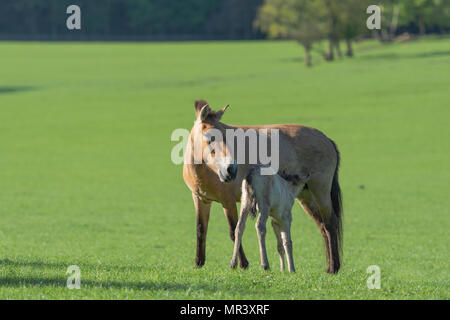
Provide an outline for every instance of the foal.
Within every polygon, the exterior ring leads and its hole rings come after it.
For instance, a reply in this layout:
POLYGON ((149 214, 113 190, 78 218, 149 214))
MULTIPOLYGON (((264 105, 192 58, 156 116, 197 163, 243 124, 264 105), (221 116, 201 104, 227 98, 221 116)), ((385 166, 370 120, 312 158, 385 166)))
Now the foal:
POLYGON ((272 224, 277 240, 277 246, 280 259, 280 268, 283 272, 285 268, 284 261, 284 252, 287 256, 288 268, 290 272, 295 272, 292 253, 292 244, 290 230, 292 218, 291 212, 295 199, 303 189, 310 176, 309 174, 305 176, 301 177, 297 175, 288 175, 283 173, 271 175, 260 175, 260 167, 256 166, 249 170, 248 174, 242 183, 241 209, 240 216, 235 232, 235 243, 233 255, 231 262, 231 268, 235 268, 237 264, 237 258, 238 250, 241 244, 246 221, 249 213, 255 218, 258 210, 260 214, 255 225, 257 231, 259 242, 261 261, 262 268, 266 270, 269 269, 269 264, 266 251, 265 243, 266 223, 270 214, 272 224))

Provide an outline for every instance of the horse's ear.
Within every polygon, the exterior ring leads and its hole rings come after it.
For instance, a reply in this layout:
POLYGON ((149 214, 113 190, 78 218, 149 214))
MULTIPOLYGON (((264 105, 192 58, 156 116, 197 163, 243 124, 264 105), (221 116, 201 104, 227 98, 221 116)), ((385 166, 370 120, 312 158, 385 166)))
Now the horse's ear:
POLYGON ((209 104, 204 100, 198 100, 194 103, 196 115, 198 117, 200 113, 200 112, 204 106, 205 106, 209 104))
POLYGON ((201 121, 205 121, 207 118, 211 110, 209 106, 208 105, 204 105, 200 111, 199 117, 198 117, 201 121))
POLYGON ((215 116, 217 121, 220 121, 223 115, 227 109, 228 109, 229 105, 226 105, 226 106, 217 112, 216 111, 216 115, 215 116))

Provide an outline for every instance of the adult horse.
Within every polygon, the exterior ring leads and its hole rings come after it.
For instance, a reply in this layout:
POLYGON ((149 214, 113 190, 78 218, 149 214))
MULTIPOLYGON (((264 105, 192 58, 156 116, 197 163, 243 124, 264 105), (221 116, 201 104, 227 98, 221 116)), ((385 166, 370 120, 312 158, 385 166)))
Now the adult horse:
MULTIPOLYGON (((229 149, 226 140, 221 141, 221 151, 228 151, 215 153, 210 147, 211 139, 207 139, 207 133, 213 129, 222 133, 224 138, 227 130, 235 130, 242 129, 244 132, 251 129, 257 132, 277 129, 279 134, 279 170, 286 175, 296 175, 301 176, 306 173, 311 174, 308 183, 297 199, 305 211, 310 215, 317 225, 324 239, 328 267, 326 271, 330 273, 338 273, 341 263, 343 229, 342 225, 342 212, 341 193, 338 181, 338 171, 340 159, 339 153, 335 143, 318 130, 313 128, 297 125, 234 126, 224 124, 220 121, 227 107, 216 112, 210 109, 207 102, 203 100, 195 101, 196 120, 190 134, 185 153, 183 172, 184 181, 192 192, 196 215, 197 233, 196 266, 200 267, 204 265, 206 253, 206 238, 212 200, 221 203, 229 225, 230 237, 234 241, 236 224, 238 220, 237 207, 236 203, 240 201, 242 181, 246 176, 251 164, 237 164, 235 159, 224 158, 222 154, 234 154, 229 149), (204 150, 210 150, 209 158, 213 161, 197 161, 197 153, 204 150)), ((241 268, 247 268, 248 263, 241 245, 239 251, 239 259, 241 268)), ((249 146, 245 145, 245 152, 248 159, 249 146)), ((268 139, 272 139, 271 134, 267 133, 268 139)), ((265 236, 265 225, 263 229, 262 236, 265 236)))

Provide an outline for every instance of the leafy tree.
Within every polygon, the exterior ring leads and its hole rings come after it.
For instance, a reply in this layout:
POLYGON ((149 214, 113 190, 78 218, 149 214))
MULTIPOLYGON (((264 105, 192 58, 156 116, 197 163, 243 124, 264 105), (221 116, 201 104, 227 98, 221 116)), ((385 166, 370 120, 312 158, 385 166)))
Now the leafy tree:
POLYGON ((208 17, 205 27, 208 35, 216 35, 221 38, 234 39, 238 38, 241 39, 248 39, 258 37, 260 36, 259 32, 253 26, 253 20, 254 20, 258 9, 264 1, 262 0, 222 0, 217 2, 217 6, 208 17))
POLYGON ((353 39, 362 34, 367 33, 366 23, 365 22, 367 18, 366 9, 370 4, 371 0, 340 0, 337 4, 337 12, 338 16, 337 33, 339 37, 345 39, 346 45, 346 55, 351 58, 354 54, 352 44, 353 39))
POLYGON ((437 26, 440 31, 448 30, 450 23, 450 5, 448 0, 404 0, 400 2, 401 12, 401 22, 405 24, 412 24, 418 27, 420 35, 424 35, 429 27, 437 26))
POLYGON ((283 38, 286 39, 295 39, 304 47, 305 53, 305 60, 306 66, 312 66, 311 55, 311 50, 314 42, 320 40, 323 35, 323 23, 321 17, 317 15, 318 12, 314 2, 309 0, 266 0, 259 10, 255 22, 255 26, 265 33, 271 39, 283 38))
POLYGON ((432 0, 433 4, 434 4, 432 9, 426 20, 426 24, 430 27, 436 26, 439 33, 450 32, 450 5, 449 0, 432 0))
POLYGON ((334 60, 334 50, 336 50, 339 57, 342 57, 339 40, 338 26, 339 20, 339 16, 338 1, 326 0, 322 0, 318 2, 318 6, 319 12, 323 12, 323 15, 327 17, 326 34, 328 39, 329 47, 328 53, 324 56, 326 60, 330 61, 334 60))
POLYGON ((392 40, 395 36, 398 26, 400 14, 402 10, 401 5, 402 0, 386 0, 381 6, 380 4, 382 10, 381 15, 381 23, 382 27, 381 32, 381 38, 376 30, 375 34, 380 38, 379 39, 383 42, 388 42, 392 40))
MULTIPOLYGON (((156 0, 0 0, 0 37, 12 39, 108 39, 119 36, 123 39, 143 38, 174 39, 245 39, 261 37, 261 31, 273 38, 295 38, 307 48, 307 59, 310 63, 309 50, 317 39, 327 39, 329 47, 325 56, 329 59, 340 53, 339 41, 345 39, 347 46, 347 55, 352 55, 351 41, 358 35, 365 34, 365 8, 372 3, 368 0, 226 0, 188 0, 178 1, 156 0), (67 6, 72 4, 79 5, 82 11, 82 29, 76 32, 68 32, 65 23, 67 6), (259 13, 256 23, 257 29, 252 23, 258 11, 259 13)), ((449 0, 384 0, 382 7, 382 40, 392 40, 399 28, 411 32, 439 32, 444 33, 450 31, 450 9, 449 0)))

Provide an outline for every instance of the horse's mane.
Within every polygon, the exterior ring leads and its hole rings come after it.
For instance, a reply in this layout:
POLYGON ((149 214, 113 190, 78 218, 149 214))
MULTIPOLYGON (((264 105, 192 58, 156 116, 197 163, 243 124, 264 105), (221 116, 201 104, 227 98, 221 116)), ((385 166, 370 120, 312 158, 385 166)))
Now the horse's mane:
POLYGON ((299 185, 301 181, 301 177, 299 175, 295 174, 290 174, 286 173, 283 169, 283 171, 278 173, 283 179, 289 182, 295 186, 297 186, 299 185))

